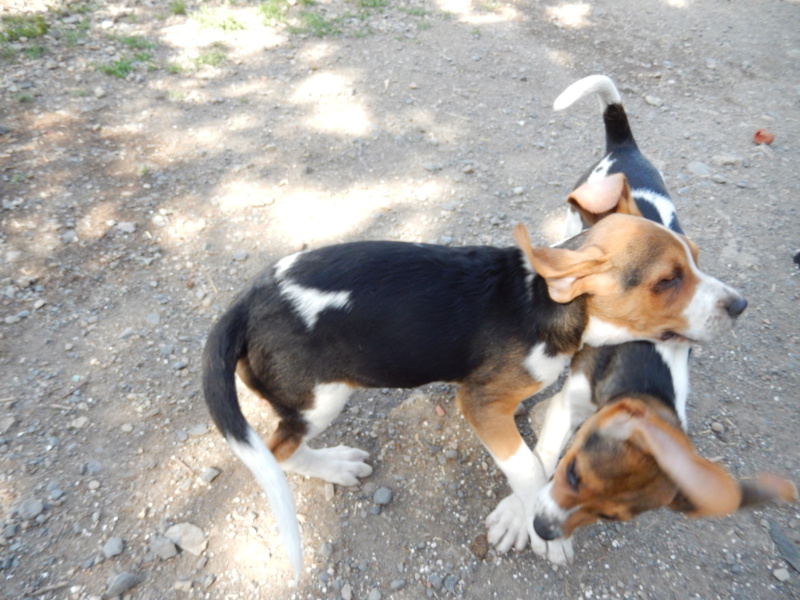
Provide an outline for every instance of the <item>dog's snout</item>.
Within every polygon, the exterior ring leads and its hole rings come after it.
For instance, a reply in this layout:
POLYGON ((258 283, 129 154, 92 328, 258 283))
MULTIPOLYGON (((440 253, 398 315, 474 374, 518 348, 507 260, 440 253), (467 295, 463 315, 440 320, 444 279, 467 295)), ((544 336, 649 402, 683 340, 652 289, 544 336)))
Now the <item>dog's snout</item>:
POLYGON ((534 519, 533 527, 536 533, 540 538, 546 541, 550 541, 560 537, 560 529, 552 521, 541 515, 537 515, 534 519))
POLYGON ((748 304, 747 300, 744 297, 738 296, 731 298, 725 305, 725 308, 730 317, 735 318, 739 316, 746 308, 748 304))

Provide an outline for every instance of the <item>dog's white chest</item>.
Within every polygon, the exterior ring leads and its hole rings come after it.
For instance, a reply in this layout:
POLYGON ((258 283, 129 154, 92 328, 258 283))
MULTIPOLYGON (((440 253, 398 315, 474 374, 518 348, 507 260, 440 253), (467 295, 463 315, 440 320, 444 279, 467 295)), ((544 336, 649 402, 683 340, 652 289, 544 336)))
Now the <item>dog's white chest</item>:
POLYGON ((536 380, 542 383, 542 388, 547 386, 556 381, 566 366, 569 360, 569 356, 564 354, 559 354, 551 356, 546 353, 544 343, 535 345, 524 361, 524 365, 528 373, 536 380))

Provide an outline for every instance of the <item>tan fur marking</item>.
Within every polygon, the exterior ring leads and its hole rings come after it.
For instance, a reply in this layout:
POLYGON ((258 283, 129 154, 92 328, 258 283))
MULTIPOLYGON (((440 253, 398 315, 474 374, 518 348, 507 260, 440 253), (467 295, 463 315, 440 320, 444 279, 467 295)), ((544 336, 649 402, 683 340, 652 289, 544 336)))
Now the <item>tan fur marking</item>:
POLYGON ((270 437, 267 443, 268 448, 278 462, 284 461, 291 457, 300 445, 301 437, 295 434, 288 434, 282 431, 280 426, 270 437))
POLYGON ((461 385, 456 395, 456 401, 463 415, 473 428, 478 436, 497 460, 503 461, 514 455, 523 442, 514 420, 514 413, 519 403, 540 389, 541 383, 533 379, 524 368, 525 350, 521 347, 515 347, 507 352, 500 362, 489 365, 484 365, 465 382, 461 385))

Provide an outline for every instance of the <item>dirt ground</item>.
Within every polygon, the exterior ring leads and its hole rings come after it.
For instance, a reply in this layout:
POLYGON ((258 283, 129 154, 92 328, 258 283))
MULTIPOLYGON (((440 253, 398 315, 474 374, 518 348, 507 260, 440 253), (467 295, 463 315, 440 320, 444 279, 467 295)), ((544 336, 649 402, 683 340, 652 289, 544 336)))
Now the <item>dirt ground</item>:
MULTIPOLYGON (((445 243, 511 245, 513 224, 524 221, 539 244, 558 241, 567 192, 602 150, 603 133, 598 104, 588 100, 555 115, 550 104, 569 83, 591 73, 604 73, 616 80, 641 148, 664 173, 685 230, 700 247, 702 267, 744 292, 750 303, 734 335, 693 352, 689 434, 700 449, 742 478, 767 469, 800 481, 798 388, 800 384, 799 271, 792 259, 800 244, 797 161, 800 144, 800 2, 771 0, 529 0, 344 0, 244 2, 157 1, 55 2, 4 0, 0 59, 0 597, 11 599, 181 598, 242 599, 600 598, 768 600, 800 597, 800 578, 771 540, 769 523, 800 543, 800 507, 780 505, 699 522, 661 510, 627 524, 599 524, 576 533, 576 561, 557 569, 529 551, 500 555, 481 547, 483 520, 508 492, 506 482, 453 406, 453 387, 441 383, 418 390, 371 390, 358 394, 318 444, 346 443, 369 451, 375 472, 356 489, 290 476, 301 520, 306 572, 296 587, 270 511, 255 482, 211 425, 199 391, 200 351, 211 324, 246 281, 274 260, 298 249, 346 240, 383 239, 445 243), (175 556, 176 523, 196 525, 175 556), (753 134, 762 127, 777 136, 771 146, 754 144, 753 134), (389 504, 375 505, 373 493, 383 486, 391 491, 389 504)), ((263 403, 246 395, 242 404, 252 424, 266 436, 275 421, 263 403)), ((536 441, 524 416, 518 420, 530 445, 536 441)))

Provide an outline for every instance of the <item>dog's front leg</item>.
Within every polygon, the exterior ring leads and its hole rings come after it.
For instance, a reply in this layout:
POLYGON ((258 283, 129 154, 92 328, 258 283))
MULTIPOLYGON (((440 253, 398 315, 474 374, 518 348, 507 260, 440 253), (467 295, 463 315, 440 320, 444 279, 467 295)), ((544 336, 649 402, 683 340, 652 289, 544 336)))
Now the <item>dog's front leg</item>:
MULTIPOLYGON (((553 475, 562 452, 569 438, 577 427, 597 409, 592 402, 590 383, 585 375, 578 371, 572 370, 562 389, 550 399, 543 425, 539 433, 534 455, 544 473, 542 484, 534 494, 538 496, 540 490, 553 475)), ((573 558, 572 538, 567 538, 548 541, 543 540, 533 531, 532 522, 527 523, 530 527, 531 546, 536 553, 556 564, 564 564, 573 558)))
POLYGON ((522 438, 514 421, 514 410, 520 401, 536 391, 535 385, 519 389, 510 388, 499 391, 496 386, 465 386, 460 387, 456 400, 462 412, 507 478, 512 491, 487 518, 488 541, 502 553, 514 548, 519 551, 524 549, 532 532, 533 509, 538 491, 547 482, 544 470, 522 438))

